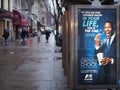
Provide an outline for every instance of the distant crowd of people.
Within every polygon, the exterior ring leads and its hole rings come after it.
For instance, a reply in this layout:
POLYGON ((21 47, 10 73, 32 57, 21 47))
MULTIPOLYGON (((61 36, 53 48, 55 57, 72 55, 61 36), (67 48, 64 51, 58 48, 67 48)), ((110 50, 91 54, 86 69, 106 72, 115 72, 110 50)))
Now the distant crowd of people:
MULTIPOLYGON (((43 34, 41 30, 42 29, 36 30, 38 32, 33 32, 31 33, 28 28, 29 27, 25 26, 23 27, 22 28, 22 29, 20 33, 21 40, 21 44, 24 45, 28 44, 27 43, 27 39, 28 41, 29 37, 33 37, 37 36, 37 41, 40 42, 42 34, 43 34)), ((8 43, 10 32, 9 28, 6 29, 4 29, 3 36, 4 41, 4 45, 6 45, 7 47, 8 43)), ((52 31, 47 29, 45 29, 44 32, 45 37, 46 41, 47 44, 49 42, 49 38, 52 31)))

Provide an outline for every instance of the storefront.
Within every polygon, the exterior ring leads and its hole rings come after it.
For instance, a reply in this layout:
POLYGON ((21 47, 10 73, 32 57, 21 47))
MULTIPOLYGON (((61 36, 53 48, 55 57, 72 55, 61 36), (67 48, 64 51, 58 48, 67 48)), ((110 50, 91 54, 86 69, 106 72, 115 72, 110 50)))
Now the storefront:
POLYGON ((0 8, 0 40, 2 37, 4 27, 5 28, 9 28, 11 33, 10 32, 10 37, 12 37, 12 12, 5 10, 0 8))
POLYGON ((13 10, 13 22, 15 35, 15 39, 19 39, 20 37, 20 32, 22 29, 22 27, 27 26, 28 26, 28 22, 29 22, 28 18, 21 12, 16 10, 13 10))

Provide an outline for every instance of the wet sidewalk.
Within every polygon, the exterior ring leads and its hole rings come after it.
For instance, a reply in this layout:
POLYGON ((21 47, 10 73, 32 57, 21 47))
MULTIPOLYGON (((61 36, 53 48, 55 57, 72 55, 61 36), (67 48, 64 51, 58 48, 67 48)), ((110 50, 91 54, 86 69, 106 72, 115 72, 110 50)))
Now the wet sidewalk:
MULTIPOLYGON (((51 35, 51 36, 48 43, 46 43, 45 37, 44 34, 41 38, 41 40, 38 44, 37 39, 37 37, 31 38, 29 44, 25 46, 22 46, 20 41, 10 41, 8 46, 4 46, 1 40, 0 43, 0 90, 70 90, 67 85, 67 77, 64 76, 64 72, 62 66, 62 53, 58 52, 54 52, 60 50, 60 47, 56 47, 54 39, 54 36, 51 35)), ((108 90, 106 89, 86 89, 89 90, 108 90)), ((115 90, 117 89, 113 89, 111 90, 115 90)))
POLYGON ((44 34, 41 38, 41 40, 38 44, 37 39, 37 37, 31 38, 30 40, 30 44, 25 46, 22 46, 20 42, 21 41, 9 42, 9 46, 0 45, 0 90, 69 90, 67 86, 67 79, 64 75, 64 72, 62 66, 62 54, 58 52, 58 53, 55 53, 56 49, 58 51, 60 50, 60 48, 55 46, 54 37, 51 35, 48 43, 46 43, 45 37, 44 34))

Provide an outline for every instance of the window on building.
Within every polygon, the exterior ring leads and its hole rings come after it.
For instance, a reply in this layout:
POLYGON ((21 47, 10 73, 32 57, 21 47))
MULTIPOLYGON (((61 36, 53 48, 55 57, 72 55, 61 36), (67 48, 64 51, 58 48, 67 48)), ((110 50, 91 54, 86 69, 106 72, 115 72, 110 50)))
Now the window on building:
POLYGON ((10 26, 10 24, 8 20, 7 22, 7 28, 11 27, 10 26))
POLYGON ((17 2, 18 5, 18 8, 21 8, 21 0, 17 0, 18 4, 17 2))
POLYGON ((5 30, 5 20, 3 20, 3 27, 5 30))
POLYGON ((3 8, 3 0, 0 0, 0 8, 3 8))
POLYGON ((14 0, 13 5, 15 7, 17 7, 17 0, 14 0))
POLYGON ((23 0, 21 1, 22 9, 26 9, 26 0, 23 0))
POLYGON ((10 11, 10 0, 8 0, 8 11, 10 11))
POLYGON ((0 1, 0 9, 1 7, 1 0, 0 1))

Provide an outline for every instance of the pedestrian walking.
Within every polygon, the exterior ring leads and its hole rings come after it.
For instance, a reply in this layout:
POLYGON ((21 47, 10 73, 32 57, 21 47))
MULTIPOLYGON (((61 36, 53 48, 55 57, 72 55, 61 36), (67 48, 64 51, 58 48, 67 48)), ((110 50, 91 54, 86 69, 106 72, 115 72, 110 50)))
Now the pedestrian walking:
POLYGON ((22 31, 21 32, 22 44, 22 45, 26 45, 27 37, 28 39, 29 35, 28 32, 27 27, 23 27, 22 31))
POLYGON ((4 29, 3 35, 4 41, 4 43, 7 47, 8 43, 9 31, 9 29, 4 29))
POLYGON ((45 30, 46 40, 47 44, 48 43, 50 35, 51 32, 49 30, 45 30))
POLYGON ((38 30, 37 35, 37 41, 40 42, 41 32, 42 31, 38 30))

